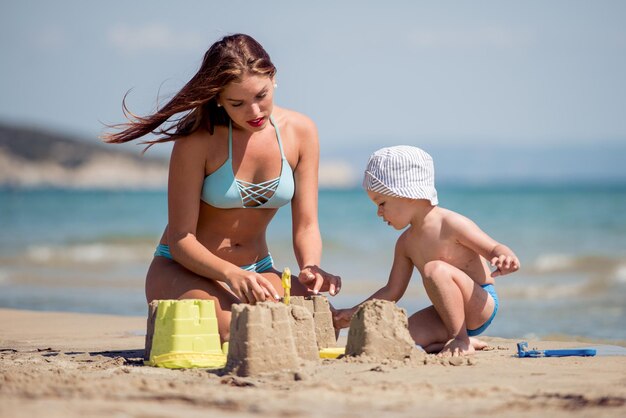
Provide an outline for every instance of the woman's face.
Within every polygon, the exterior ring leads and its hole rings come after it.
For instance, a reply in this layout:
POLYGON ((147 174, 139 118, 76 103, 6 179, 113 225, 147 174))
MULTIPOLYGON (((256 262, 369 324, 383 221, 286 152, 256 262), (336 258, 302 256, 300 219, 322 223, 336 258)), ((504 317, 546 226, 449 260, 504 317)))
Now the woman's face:
POLYGON ((273 108, 273 103, 274 83, 273 78, 267 76, 248 74, 244 76, 240 82, 233 82, 227 85, 219 96, 218 103, 223 106, 234 124, 246 130, 254 132, 261 130, 265 127, 272 112, 273 108))

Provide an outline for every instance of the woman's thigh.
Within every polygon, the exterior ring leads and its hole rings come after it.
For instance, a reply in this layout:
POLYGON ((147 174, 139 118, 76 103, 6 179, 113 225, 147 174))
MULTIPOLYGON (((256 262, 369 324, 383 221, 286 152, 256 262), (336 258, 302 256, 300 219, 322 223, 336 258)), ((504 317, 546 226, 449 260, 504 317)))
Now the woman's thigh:
POLYGON ((235 295, 218 281, 205 278, 194 273, 174 261, 164 257, 156 256, 153 260, 147 274, 145 286, 146 299, 148 303, 154 300, 178 299, 201 299, 214 300, 219 331, 222 341, 227 341, 229 337, 229 332, 232 304, 241 302, 235 295))
MULTIPOLYGON (((219 331, 222 341, 229 341, 229 336, 232 304, 242 303, 230 290, 227 286, 217 281, 203 277, 192 272, 173 260, 158 256, 153 259, 147 274, 145 286, 146 299, 148 303, 154 300, 178 299, 203 299, 214 300, 219 331)), ((282 286, 281 273, 274 268, 260 274, 271 282, 280 297, 284 296, 284 290, 282 286)), ((306 288, 299 282, 297 276, 292 278, 291 295, 308 295, 306 288)))

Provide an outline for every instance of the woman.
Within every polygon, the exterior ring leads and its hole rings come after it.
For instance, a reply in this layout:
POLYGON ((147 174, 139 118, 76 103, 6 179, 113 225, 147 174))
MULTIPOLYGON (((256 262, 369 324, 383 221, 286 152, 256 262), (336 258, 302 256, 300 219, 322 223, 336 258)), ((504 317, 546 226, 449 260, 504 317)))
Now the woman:
POLYGON ((223 341, 228 341, 232 303, 275 301, 283 295, 279 272, 274 268, 266 240, 266 228, 280 207, 291 202, 294 251, 300 268, 299 279, 292 284, 292 294, 299 295, 329 291, 332 296, 340 290, 341 279, 319 268, 322 248, 317 216, 317 188, 319 149, 316 127, 310 119, 299 113, 274 106, 273 99, 276 69, 263 47, 248 35, 238 34, 225 37, 210 47, 197 74, 161 109, 149 116, 138 117, 129 113, 124 103, 125 114, 131 116, 121 131, 104 135, 109 143, 124 143, 154 132, 163 137, 146 144, 175 140, 170 161, 168 188, 168 224, 162 236, 146 278, 146 297, 148 302, 158 299, 211 299, 215 301, 220 334, 223 341))

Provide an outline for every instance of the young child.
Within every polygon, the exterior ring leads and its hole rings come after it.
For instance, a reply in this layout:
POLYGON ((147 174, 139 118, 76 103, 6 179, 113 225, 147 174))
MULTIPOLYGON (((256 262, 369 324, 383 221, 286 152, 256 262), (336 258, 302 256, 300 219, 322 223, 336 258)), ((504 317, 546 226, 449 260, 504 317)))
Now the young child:
MULTIPOLYGON (((419 148, 408 146, 396 146, 377 150, 369 159, 363 183, 369 197, 377 206, 377 215, 397 230, 407 228, 397 240, 393 264, 387 284, 368 298, 398 301, 406 291, 414 266, 420 272, 426 292, 433 305, 409 316, 409 329, 413 339, 429 353, 440 352, 444 356, 469 354, 487 345, 472 337, 482 333, 490 324, 498 311, 498 298, 494 286, 494 278, 518 270, 521 264, 511 249, 491 238, 469 219, 455 212, 439 207, 434 182, 434 168, 431 156, 419 148), (496 269, 492 272, 488 266, 486 260, 496 269)), ((352 308, 333 311, 333 319, 336 329, 346 328, 359 305, 352 308)))

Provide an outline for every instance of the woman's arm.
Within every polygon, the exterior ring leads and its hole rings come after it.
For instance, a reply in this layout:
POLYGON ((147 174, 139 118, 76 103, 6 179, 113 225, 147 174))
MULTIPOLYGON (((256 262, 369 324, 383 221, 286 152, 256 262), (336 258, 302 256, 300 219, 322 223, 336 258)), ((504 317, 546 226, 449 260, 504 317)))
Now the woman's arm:
POLYGON ((322 243, 318 220, 318 180, 319 158, 319 144, 316 126, 310 119, 302 115, 294 113, 294 132, 297 139, 298 149, 298 161, 294 171, 295 193, 291 203, 292 211, 292 223, 294 252, 301 271, 298 279, 310 290, 316 294, 320 291, 329 291, 331 295, 335 295, 341 289, 341 281, 340 277, 327 273, 320 268, 322 252, 322 243))
POLYGON ((254 302, 276 297, 276 292, 269 281, 257 273, 245 271, 234 265, 216 256, 198 241, 196 235, 200 204, 200 197, 205 174, 206 138, 197 133, 176 141, 171 154, 168 185, 168 218, 167 239, 173 259, 177 262, 198 275, 208 278, 225 282, 242 301, 254 302))

